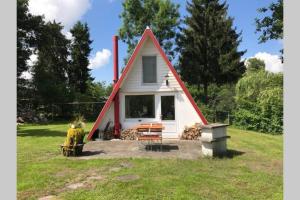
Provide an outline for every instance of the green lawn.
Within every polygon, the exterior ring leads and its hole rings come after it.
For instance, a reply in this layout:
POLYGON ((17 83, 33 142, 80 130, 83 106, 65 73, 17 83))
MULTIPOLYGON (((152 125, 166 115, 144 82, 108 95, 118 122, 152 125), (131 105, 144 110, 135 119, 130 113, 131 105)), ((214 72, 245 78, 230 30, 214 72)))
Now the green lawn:
MULTIPOLYGON (((240 199, 283 199, 283 137, 269 135, 232 128, 227 129, 231 138, 228 143, 228 147, 234 155, 232 158, 204 158, 197 160, 190 160, 168 159, 163 160, 145 159, 107 159, 79 160, 72 158, 66 158, 60 155, 58 145, 63 143, 68 125, 62 123, 50 125, 24 125, 18 128, 17 147, 17 185, 18 199, 36 199, 49 195, 55 195, 59 199, 162 199, 240 199), (124 182, 117 180, 120 175, 138 175, 140 179, 124 182), (74 183, 84 183, 84 187, 71 190, 65 186, 74 183), (120 167, 121 162, 129 162, 133 166, 128 168, 120 167), (88 179, 88 176, 102 176, 101 180, 88 179), (110 170, 116 168, 120 170, 110 170)), ((90 122, 85 130, 89 130, 92 124, 90 122)))

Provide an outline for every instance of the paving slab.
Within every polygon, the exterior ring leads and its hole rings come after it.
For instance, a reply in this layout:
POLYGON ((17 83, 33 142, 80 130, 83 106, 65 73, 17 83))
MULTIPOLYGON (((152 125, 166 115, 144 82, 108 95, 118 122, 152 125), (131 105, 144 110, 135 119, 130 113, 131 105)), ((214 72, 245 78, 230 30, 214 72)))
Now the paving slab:
POLYGON ((84 145, 83 152, 82 156, 76 157, 76 159, 85 159, 108 158, 150 158, 165 159, 169 158, 192 159, 197 159, 202 156, 201 145, 201 141, 197 140, 163 140, 162 152, 160 149, 160 144, 156 144, 150 145, 146 142, 142 142, 134 140, 115 140, 113 141, 91 141, 84 145))

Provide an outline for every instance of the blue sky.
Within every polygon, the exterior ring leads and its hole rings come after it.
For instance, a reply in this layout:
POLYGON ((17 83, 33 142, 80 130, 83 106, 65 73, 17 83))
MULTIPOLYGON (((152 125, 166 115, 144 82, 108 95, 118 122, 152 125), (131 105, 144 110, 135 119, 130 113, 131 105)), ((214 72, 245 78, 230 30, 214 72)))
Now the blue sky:
MULTIPOLYGON (((55 19, 62 22, 66 27, 65 30, 66 33, 75 21, 80 20, 87 23, 90 29, 91 38, 93 41, 92 45, 91 60, 93 59, 98 51, 98 61, 94 61, 96 66, 92 69, 92 75, 96 81, 105 81, 110 84, 113 76, 112 61, 112 36, 117 33, 122 22, 118 15, 122 12, 122 0, 74 0, 73 4, 61 3, 61 1, 55 0, 30 0, 29 5, 32 13, 43 14, 50 20, 55 19), (55 12, 48 8, 52 7, 56 8, 55 12)), ((228 14, 232 17, 234 17, 234 24, 237 28, 238 31, 242 31, 242 42, 240 46, 240 50, 247 50, 247 52, 244 56, 244 58, 254 57, 261 57, 261 59, 266 59, 265 61, 270 69, 276 67, 282 70, 282 66, 277 62, 279 51, 282 47, 282 41, 269 41, 266 43, 258 44, 258 39, 259 35, 255 33, 255 26, 254 19, 259 16, 257 9, 269 5, 273 0, 228 0, 227 2, 229 6, 228 14)), ((124 66, 123 58, 126 56, 126 44, 119 40, 119 66, 120 68, 124 66)), ((180 13, 181 17, 188 15, 185 9, 186 5, 186 1, 180 0, 173 0, 173 2, 180 4, 180 13)))

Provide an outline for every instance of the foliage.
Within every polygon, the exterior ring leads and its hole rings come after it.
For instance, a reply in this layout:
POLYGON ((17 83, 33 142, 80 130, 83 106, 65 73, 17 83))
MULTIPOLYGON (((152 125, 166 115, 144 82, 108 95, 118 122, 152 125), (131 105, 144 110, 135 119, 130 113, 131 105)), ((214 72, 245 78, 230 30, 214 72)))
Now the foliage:
POLYGON ((265 89, 279 87, 283 87, 283 74, 281 73, 276 74, 262 70, 255 73, 247 74, 243 75, 245 76, 239 80, 236 86, 236 98, 237 102, 239 102, 245 100, 249 100, 253 103, 255 103, 261 92, 263 92, 265 89))
POLYGON ((34 16, 29 13, 28 8, 28 0, 17 0, 17 110, 19 114, 22 109, 23 102, 35 98, 34 93, 33 84, 32 86, 32 81, 26 79, 21 76, 23 72, 30 71, 31 69, 28 63, 31 54, 35 53, 36 51, 37 42, 40 36, 40 30, 43 25, 43 18, 40 16, 34 16))
POLYGON ((84 128, 85 126, 85 120, 84 116, 80 115, 77 115, 73 121, 70 125, 70 128, 84 128))
POLYGON ((283 73, 276 74, 261 70, 254 72, 250 73, 246 73, 244 77, 240 79, 236 86, 236 96, 235 98, 237 106, 237 109, 234 114, 235 118, 234 122, 236 125, 247 129, 271 133, 282 133, 283 125, 283 73))
POLYGON ((193 85, 202 86, 204 90, 204 103, 207 103, 208 87, 210 84, 215 83, 220 85, 226 83, 235 83, 245 71, 244 63, 241 61, 241 57, 246 51, 238 51, 238 47, 241 41, 240 37, 241 33, 237 33, 235 28, 233 28, 233 18, 227 16, 227 11, 228 7, 225 2, 220 4, 218 0, 193 0, 187 3, 187 10, 190 15, 185 18, 184 22, 186 26, 181 28, 181 33, 177 35, 178 51, 180 52, 179 65, 180 73, 182 77, 188 84, 193 85))
POLYGON ((235 85, 227 84, 219 86, 215 85, 217 84, 213 84, 209 86, 208 91, 209 96, 208 97, 208 105, 210 108, 214 108, 214 110, 219 111, 223 111, 230 112, 230 113, 234 110, 236 105, 235 104, 234 100, 235 92, 235 85))
POLYGON ((79 92, 72 94, 74 95, 73 99, 75 100, 73 101, 84 102, 100 102, 106 99, 110 94, 112 90, 112 84, 106 84, 106 81, 100 82, 89 81, 91 80, 87 81, 87 88, 85 93, 83 94, 79 92))
POLYGON ((235 94, 235 85, 231 84, 226 84, 218 86, 217 84, 212 84, 208 87, 208 91, 207 104, 203 104, 204 94, 203 89, 199 89, 195 86, 186 85, 189 90, 189 91, 197 103, 201 111, 209 122, 223 122, 228 119, 228 114, 231 114, 234 110, 236 106, 234 98, 235 94))
MULTIPOLYGON (((127 52, 128 54, 127 56, 131 55, 133 51, 135 46, 137 45, 138 39, 142 34, 147 26, 150 26, 160 44, 163 48, 170 59, 174 58, 173 44, 174 42, 175 32, 179 24, 179 5, 173 3, 169 0, 126 0, 122 3, 123 7, 123 10, 120 16, 122 20, 122 26, 119 30, 119 35, 123 42, 125 42, 128 46, 127 52)), ((125 64, 127 62, 128 56, 125 60, 125 64)))
POLYGON ((76 146, 78 144, 82 144, 83 142, 84 135, 84 131, 83 128, 69 128, 67 134, 66 141, 65 139, 64 145, 65 147, 69 147, 76 146))
POLYGON ((76 91, 74 92, 84 93, 86 92, 88 85, 87 81, 92 81, 93 79, 90 74, 90 70, 88 67, 89 63, 89 59, 88 58, 91 51, 91 47, 90 46, 92 42, 90 39, 89 29, 86 23, 84 24, 79 21, 71 28, 70 33, 72 34, 73 38, 71 42, 70 48, 71 52, 71 61, 70 66, 68 70, 68 75, 70 87, 76 91))
POLYGON ((263 60, 256 58, 250 58, 246 60, 245 64, 247 68, 247 73, 255 72, 259 70, 265 70, 265 64, 263 60))
POLYGON ((259 97, 258 98, 258 102, 263 120, 261 126, 262 126, 262 130, 266 130, 266 132, 269 132, 282 133, 283 129, 283 88, 281 87, 276 87, 274 88, 270 88, 261 93, 259 97))
POLYGON ((259 37, 259 41, 262 43, 272 39, 282 39, 283 37, 283 0, 277 0, 277 2, 276 3, 272 3, 267 7, 260 8, 258 11, 261 13, 271 13, 271 16, 266 16, 261 19, 256 18, 255 20, 256 24, 256 30, 257 32, 261 32, 263 34, 259 37))
MULTIPOLYGON (((266 42, 267 40, 271 40, 275 39, 275 40, 279 39, 283 39, 283 0, 277 0, 276 4, 272 2, 268 7, 264 7, 257 10, 261 13, 262 13, 266 14, 262 19, 255 18, 256 26, 256 32, 261 32, 261 34, 259 38, 259 42, 262 43, 266 42), (271 16, 269 15, 268 15, 270 12, 271 16)), ((283 49, 280 50, 281 55, 281 59, 283 63, 283 49)))
POLYGON ((39 36, 41 26, 43 25, 43 18, 40 16, 34 16, 28 12, 28 0, 17 0, 17 78, 20 79, 20 74, 21 76, 22 72, 27 71, 29 67, 27 63, 27 61, 32 53, 33 53, 37 44, 37 40, 39 36))
POLYGON ((69 54, 68 49, 69 42, 61 32, 63 27, 58 23, 54 22, 47 22, 42 28, 41 33, 41 37, 38 43, 37 50, 38 48, 38 59, 37 63, 33 67, 33 82, 39 96, 42 102, 49 103, 59 102, 59 103, 68 101, 68 97, 69 91, 67 87, 67 75, 68 63, 67 58, 69 54))

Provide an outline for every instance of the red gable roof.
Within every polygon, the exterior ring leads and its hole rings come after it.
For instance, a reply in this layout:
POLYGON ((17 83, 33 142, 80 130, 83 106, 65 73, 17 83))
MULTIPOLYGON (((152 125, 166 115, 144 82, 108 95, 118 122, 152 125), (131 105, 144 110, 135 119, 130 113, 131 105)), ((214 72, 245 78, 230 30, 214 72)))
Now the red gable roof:
POLYGON ((105 114, 108 110, 115 96, 119 90, 122 83, 128 72, 132 66, 133 63, 144 42, 148 37, 151 39, 155 46, 159 51, 164 60, 176 79, 180 85, 185 94, 188 98, 201 119, 204 124, 207 125, 208 123, 206 119, 203 115, 189 92, 180 78, 175 69, 170 62, 161 47, 159 43, 155 37, 151 29, 147 28, 144 32, 132 55, 129 60, 120 78, 114 86, 113 90, 111 94, 105 104, 95 122, 90 132, 89 131, 88 140, 90 140, 91 139, 93 134, 99 125, 105 114))

